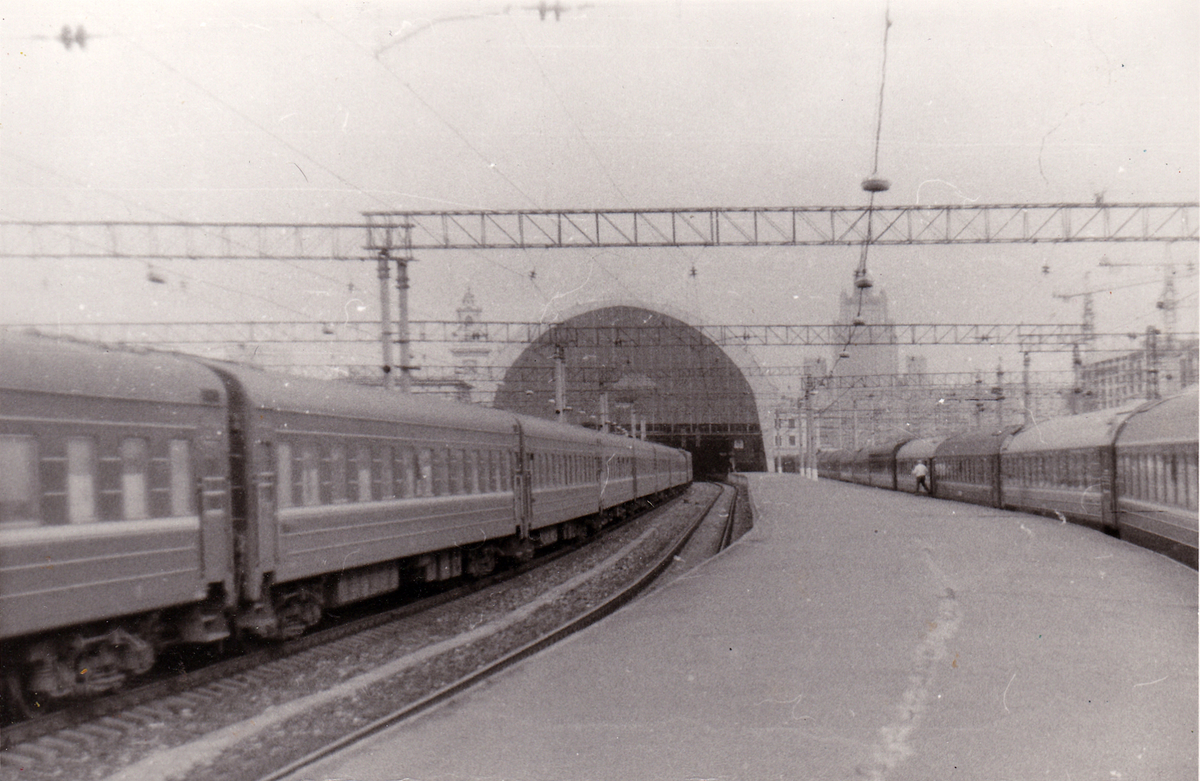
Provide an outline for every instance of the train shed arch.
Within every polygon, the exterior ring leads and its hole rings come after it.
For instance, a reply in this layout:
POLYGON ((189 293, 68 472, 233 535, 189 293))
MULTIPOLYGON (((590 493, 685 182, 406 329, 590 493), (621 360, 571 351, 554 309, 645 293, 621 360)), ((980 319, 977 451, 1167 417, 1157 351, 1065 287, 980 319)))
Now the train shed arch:
POLYGON ((613 301, 577 308, 526 348, 515 347, 500 359, 508 368, 494 398, 494 407, 550 419, 555 417, 555 353, 561 350, 565 376, 566 420, 598 428, 606 416, 618 429, 645 428, 647 439, 692 451, 697 476, 725 475, 731 467, 743 471, 765 470, 766 461, 760 400, 773 395, 750 353, 743 348, 723 349, 681 317, 633 302, 613 301))

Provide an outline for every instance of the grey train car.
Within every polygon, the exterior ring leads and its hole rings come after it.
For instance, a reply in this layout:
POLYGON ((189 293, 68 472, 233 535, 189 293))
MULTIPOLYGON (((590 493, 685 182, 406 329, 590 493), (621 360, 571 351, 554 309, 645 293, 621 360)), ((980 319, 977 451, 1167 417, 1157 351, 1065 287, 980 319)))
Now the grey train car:
POLYGON ((1000 451, 1015 431, 1015 426, 997 430, 990 429, 969 431, 948 437, 937 446, 933 460, 933 471, 937 487, 935 496, 944 498, 999 507, 1001 500, 1000 469, 1000 451))
POLYGON ((273 374, 235 365, 155 352, 135 353, 0 332, 0 652, 4 662, 3 699, 6 712, 19 714, 25 703, 95 695, 149 669, 164 646, 213 642, 244 634, 275 638, 297 635, 320 620, 327 609, 394 590, 403 584, 487 573, 500 558, 525 559, 539 546, 579 534, 684 487, 691 481, 691 458, 685 451, 500 411, 352 385, 273 374))
POLYGON ((905 437, 891 441, 879 444, 866 449, 866 455, 868 467, 868 483, 872 486, 897 490, 897 452, 909 439, 905 437))
POLYGON ((1002 481, 1002 503, 1005 508, 1044 514, 1060 515, 1074 522, 1114 534, 1117 530, 1112 500, 1113 444, 1117 429, 1141 403, 1122 407, 1034 422, 1013 436, 1001 455, 1002 481))
POLYGON ((1197 388, 1193 387, 1180 395, 1146 405, 1128 418, 1118 430, 1115 445, 1116 493, 1115 509, 1118 532, 1121 537, 1163 553, 1197 568, 1197 465, 1199 417, 1197 388))
MULTIPOLYGON (((936 497, 1055 516, 1103 531, 1156 551, 1196 569, 1198 528, 1197 497, 1198 405, 1197 388, 1193 386, 1170 398, 1031 423, 1023 427, 964 432, 942 439, 917 439, 902 444, 894 452, 895 488, 909 492, 916 491, 911 469, 919 459, 930 465, 932 495, 936 497)), ((854 452, 830 451, 818 455, 820 475, 860 484, 870 455, 866 449, 854 452)), ((873 484, 886 486, 886 445, 872 450, 876 459, 870 474, 883 474, 885 478, 873 484)))

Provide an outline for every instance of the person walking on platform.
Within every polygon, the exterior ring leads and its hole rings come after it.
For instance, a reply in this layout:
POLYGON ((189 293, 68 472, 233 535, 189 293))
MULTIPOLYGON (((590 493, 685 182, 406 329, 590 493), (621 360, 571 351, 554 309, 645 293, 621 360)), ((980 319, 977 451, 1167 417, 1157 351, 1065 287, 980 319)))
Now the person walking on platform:
POLYGON ((928 474, 928 469, 923 461, 918 461, 912 470, 912 474, 916 480, 916 486, 915 493, 919 493, 923 487, 927 495, 931 493, 928 485, 926 481, 928 474))

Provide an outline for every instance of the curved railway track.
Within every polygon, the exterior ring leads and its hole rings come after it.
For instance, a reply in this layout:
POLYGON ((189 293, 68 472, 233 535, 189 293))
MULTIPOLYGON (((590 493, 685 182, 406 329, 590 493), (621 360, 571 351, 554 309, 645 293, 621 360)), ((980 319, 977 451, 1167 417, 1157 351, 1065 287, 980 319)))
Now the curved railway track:
MULTIPOLYGON (((523 576, 538 577, 537 572, 562 566, 553 561, 604 546, 594 545, 562 550, 526 566, 300 638, 279 648, 267 648, 85 706, 5 729, 0 778, 49 778, 67 772, 72 763, 88 757, 101 759, 91 765, 110 770, 90 777, 103 778, 123 767, 131 780, 145 777, 133 769, 146 747, 135 745, 147 731, 170 731, 178 721, 204 721, 204 715, 224 702, 240 703, 274 687, 272 676, 280 666, 293 669, 283 677, 303 678, 312 662, 298 661, 315 654, 346 660, 383 642, 376 639, 398 631, 397 626, 465 620, 463 615, 477 609, 466 605, 511 601, 506 610, 526 614, 500 634, 481 640, 468 620, 461 631, 436 643, 439 658, 478 655, 478 645, 493 645, 502 640, 506 651, 501 657, 470 664, 471 670, 407 700, 414 713, 616 609, 630 599, 668 565, 721 495, 712 487, 697 486, 680 500, 653 511, 651 515, 671 507, 687 507, 693 523, 672 523, 673 539, 655 543, 653 563, 630 561, 645 554, 647 532, 608 557, 556 586, 554 604, 531 609, 530 597, 519 584, 523 576), (611 587, 595 585, 608 573, 620 571, 623 583, 614 596, 595 593, 611 587), (545 623, 547 611, 570 614, 545 631, 532 625, 545 623)), ((340 733, 347 735, 395 715, 388 713, 340 733)), ((641 517, 648 530, 657 527, 641 517)), ((618 525, 607 536, 626 528, 618 525)))
POLYGON ((606 617, 633 599, 658 578, 675 560, 712 509, 724 499, 726 508, 720 530, 718 549, 722 549, 732 542, 735 515, 736 489, 723 485, 694 523, 687 527, 674 544, 661 551, 650 567, 638 577, 612 593, 598 604, 580 613, 561 625, 418 700, 407 704, 340 738, 262 777, 258 781, 279 781, 318 761, 346 748, 381 730, 414 717, 507 668, 606 617))

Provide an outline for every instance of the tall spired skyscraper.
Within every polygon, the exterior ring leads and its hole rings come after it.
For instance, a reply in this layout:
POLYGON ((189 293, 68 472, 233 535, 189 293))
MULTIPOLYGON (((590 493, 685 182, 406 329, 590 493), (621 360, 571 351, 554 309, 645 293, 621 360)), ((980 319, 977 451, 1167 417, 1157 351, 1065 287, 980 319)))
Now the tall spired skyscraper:
POLYGON ((894 376, 899 373, 900 363, 895 328, 888 315, 888 300, 886 292, 874 292, 875 288, 841 294, 839 315, 835 322, 838 341, 833 362, 835 376, 894 376), (840 353, 847 353, 847 357, 840 357, 840 353))
POLYGON ((894 383, 900 369, 899 352, 895 328, 887 313, 887 293, 871 288, 842 294, 835 332, 837 339, 832 360, 833 396, 823 413, 822 434, 837 434, 822 437, 831 446, 854 449, 872 444, 903 432, 902 424, 893 418, 894 383))

